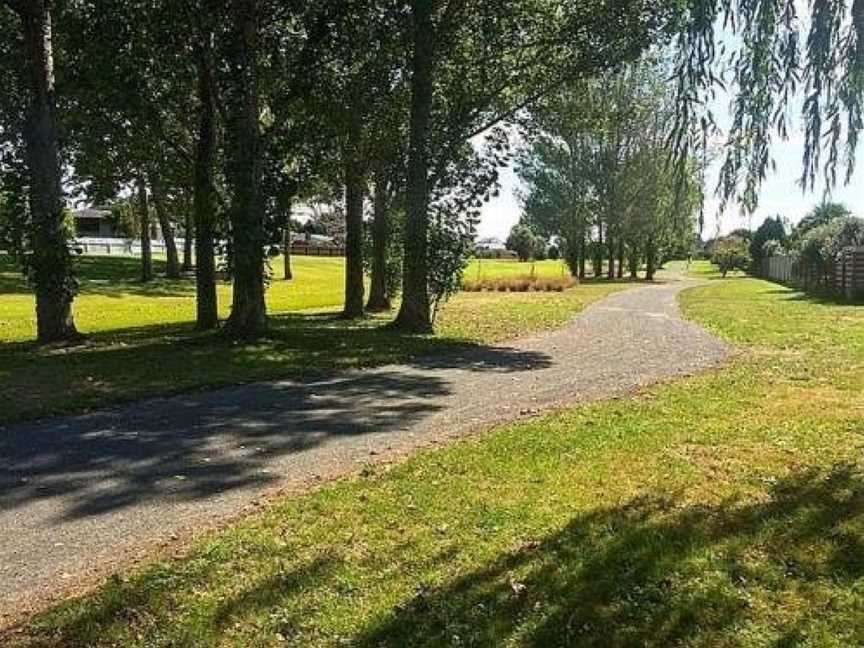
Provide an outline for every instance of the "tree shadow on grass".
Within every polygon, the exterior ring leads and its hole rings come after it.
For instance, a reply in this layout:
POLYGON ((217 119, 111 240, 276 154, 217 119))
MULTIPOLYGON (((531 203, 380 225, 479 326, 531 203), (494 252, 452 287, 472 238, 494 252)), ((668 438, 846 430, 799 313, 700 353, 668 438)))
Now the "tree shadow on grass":
MULTIPOLYGON (((668 499, 642 498, 574 518, 562 531, 503 555, 482 567, 431 590, 423 589, 399 606, 383 622, 363 630, 355 642, 361 646, 438 646, 459 639, 460 645, 501 645, 509 641, 534 646, 668 646, 696 642, 702 645, 736 645, 736 632, 754 616, 750 605, 755 598, 788 614, 771 626, 771 613, 760 619, 776 637, 775 646, 797 645, 811 625, 823 622, 825 611, 815 601, 835 598, 833 589, 850 591, 864 574, 864 547, 860 530, 847 529, 864 511, 864 481, 857 469, 840 465, 826 473, 816 470, 795 474, 775 484, 766 502, 726 501, 716 505, 681 506, 668 499), (813 593, 812 607, 793 604, 813 593)), ((852 645, 864 641, 864 620, 859 613, 857 624, 840 621, 832 630, 848 632, 852 645)))
MULTIPOLYGON (((858 468, 841 464, 830 469, 803 469, 776 482, 760 500, 731 499, 714 504, 684 504, 673 497, 639 497, 616 506, 597 508, 573 518, 563 529, 546 537, 527 540, 521 546, 436 587, 425 584, 422 572, 413 576, 416 594, 383 615, 373 608, 371 626, 357 617, 357 634, 345 644, 373 648, 384 646, 493 646, 511 644, 538 646, 604 646, 739 645, 747 626, 759 645, 795 646, 826 632, 841 645, 859 645, 864 638, 864 621, 854 592, 864 574, 864 550, 860 518, 864 512, 864 482, 858 468)), ((236 547, 230 538, 207 544, 193 561, 153 567, 124 583, 110 580, 90 603, 65 613, 51 636, 63 645, 76 645, 142 618, 142 636, 174 637, 178 644, 214 643, 233 638, 232 627, 254 628, 256 644, 267 645, 277 631, 289 640, 301 625, 326 642, 328 627, 316 628, 317 597, 340 590, 339 572, 344 568, 339 542, 323 539, 314 557, 283 568, 279 551, 266 542, 236 547), (197 608, 188 596, 208 588, 210 578, 225 585, 223 569, 250 569, 237 574, 239 586, 213 605, 197 608)), ((447 572, 447 565, 464 561, 459 546, 422 559, 428 573, 447 572)), ((390 553, 381 553, 365 566, 369 573, 388 573, 390 553)), ((380 581, 356 584, 364 590, 388 586, 384 575, 380 581)), ((417 551, 409 546, 398 546, 391 555, 417 551)), ((477 547, 465 547, 464 552, 476 555, 477 547)))
POLYGON ((62 502, 62 518, 71 519, 90 516, 161 498, 192 500, 275 481, 277 474, 270 472, 272 460, 305 451, 339 438, 391 434, 418 423, 438 412, 453 386, 441 369, 452 368, 482 372, 517 372, 547 367, 551 362, 546 354, 394 333, 370 322, 354 325, 299 315, 282 317, 268 339, 251 344, 233 344, 212 336, 186 338, 186 343, 165 343, 165 327, 157 327, 159 342, 151 342, 149 326, 138 332, 126 331, 126 343, 34 357, 25 355, 19 368, 0 381, 9 380, 7 393, 19 393, 22 400, 33 394, 51 404, 103 403, 111 397, 192 388, 207 381, 232 383, 281 375, 292 378, 140 402, 83 416, 15 425, 0 431, 0 513, 50 498, 62 502), (405 366, 340 373, 334 369, 385 364, 391 361, 405 362, 405 366), (450 355, 429 355, 434 352, 449 351, 450 355), (148 342, 133 342, 136 334, 148 342))

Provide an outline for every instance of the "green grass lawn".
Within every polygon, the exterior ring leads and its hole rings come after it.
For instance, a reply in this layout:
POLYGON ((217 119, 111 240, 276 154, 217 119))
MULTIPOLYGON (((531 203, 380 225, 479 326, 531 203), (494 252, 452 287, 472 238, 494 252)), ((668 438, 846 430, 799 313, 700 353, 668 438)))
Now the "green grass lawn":
POLYGON ((66 603, 37 619, 31 639, 48 645, 199 646, 343 645, 384 646, 847 646, 864 644, 864 308, 817 303, 776 284, 743 278, 715 282, 682 294, 686 313, 741 348, 742 353, 722 370, 657 387, 630 398, 592 404, 500 428, 484 436, 419 455, 395 467, 367 469, 363 475, 281 503, 197 544, 188 557, 159 563, 107 582, 95 595, 66 603))
MULTIPOLYGON (((83 344, 67 348, 40 348, 19 340, 33 337, 33 297, 8 263, 0 268, 0 387, 5 395, 0 401, 0 423, 46 415, 75 411, 140 397, 329 370, 402 361, 420 355, 445 352, 459 346, 491 343, 561 325, 587 304, 623 286, 592 282, 562 293, 459 294, 441 310, 437 336, 404 336, 383 328, 390 316, 381 316, 350 323, 337 320, 331 312, 341 306, 344 287, 343 259, 298 256, 293 259, 294 281, 273 280, 267 294, 272 326, 267 337, 253 344, 231 344, 212 334, 197 334, 191 329, 194 316, 194 288, 191 280, 170 282, 162 279, 145 286, 137 281, 138 260, 119 257, 85 257, 80 260, 81 294, 75 301, 76 322, 89 335, 83 344), (309 309, 331 313, 309 313, 309 309)), ((227 314, 230 286, 220 286, 221 313, 227 314)))
POLYGON ((504 259, 472 259, 465 270, 464 277, 469 280, 476 280, 509 277, 535 274, 535 276, 556 278, 570 275, 564 262, 560 260, 547 260, 532 262, 520 262, 516 260, 504 259))
MULTIPOLYGON (((86 334, 126 328, 191 322, 195 319, 194 279, 175 281, 159 278, 147 284, 139 282, 140 260, 132 257, 82 256, 77 261, 81 290, 74 303, 74 314, 79 329, 86 334)), ((342 306, 344 286, 344 259, 301 256, 292 257, 292 269, 298 280, 287 282, 276 278, 270 283, 267 293, 268 310, 274 313, 310 309, 324 309, 342 306)), ((33 293, 9 261, 0 257, 0 341, 32 340, 36 332, 33 293)), ((220 282, 217 289, 220 316, 227 317, 230 310, 231 286, 226 282, 220 282)), ((154 265, 157 273, 164 273, 165 262, 156 258, 154 265)), ((277 276, 281 276, 282 263, 280 258, 272 262, 277 276)))

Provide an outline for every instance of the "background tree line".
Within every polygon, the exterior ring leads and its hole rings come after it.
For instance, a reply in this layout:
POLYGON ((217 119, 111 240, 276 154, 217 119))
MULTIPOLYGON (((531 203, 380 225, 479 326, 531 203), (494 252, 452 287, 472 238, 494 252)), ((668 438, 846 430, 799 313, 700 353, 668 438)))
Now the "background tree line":
POLYGON ((525 187, 521 197, 524 210, 523 225, 545 238, 553 237, 560 243, 564 258, 573 275, 584 279, 589 262, 596 277, 605 271, 610 279, 624 276, 625 271, 633 278, 644 265, 646 278, 652 279, 660 262, 671 253, 688 254, 695 240, 696 214, 702 200, 702 170, 698 160, 689 155, 678 169, 669 163, 671 153, 668 143, 675 117, 674 95, 666 82, 669 67, 661 60, 651 57, 618 70, 563 85, 532 106, 521 123, 523 144, 518 156, 518 173, 525 187))

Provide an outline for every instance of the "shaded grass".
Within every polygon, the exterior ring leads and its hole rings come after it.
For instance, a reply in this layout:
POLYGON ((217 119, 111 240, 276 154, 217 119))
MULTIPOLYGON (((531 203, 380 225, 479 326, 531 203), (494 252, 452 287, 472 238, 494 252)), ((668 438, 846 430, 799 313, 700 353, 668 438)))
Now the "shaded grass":
POLYGON ((200 542, 187 558, 159 563, 108 583, 93 596, 69 602, 42 616, 31 628, 33 643, 124 646, 281 645, 438 646, 442 645, 729 646, 849 646, 864 643, 864 478, 861 462, 864 429, 864 310, 799 301, 768 283, 747 279, 714 283, 682 294, 684 311, 747 351, 725 370, 688 379, 625 399, 589 405, 500 428, 489 435, 418 456, 396 467, 380 467, 307 496, 289 499, 261 514, 200 542))
MULTIPOLYGON (((200 334, 193 331, 194 295, 176 296, 188 282, 157 281, 145 287, 135 280, 138 260, 119 257, 86 257, 81 260, 82 294, 76 301, 76 317, 80 325, 93 331, 82 345, 44 349, 25 342, 0 343, 0 386, 6 397, 0 400, 0 423, 80 410, 137 398, 267 379, 403 361, 414 357, 451 351, 469 345, 484 344, 560 326, 587 304, 622 286, 592 285, 561 293, 493 296, 460 294, 443 307, 436 336, 407 336, 384 328, 389 316, 385 315, 344 323, 331 314, 298 313, 291 310, 340 305, 343 291, 342 259, 294 257, 295 281, 274 281, 267 292, 272 321, 268 337, 251 344, 230 344, 214 334, 200 334)), ((13 301, 30 302, 32 297, 7 285, 0 301, 5 310, 13 301)), ((23 332, 20 312, 3 310, 2 319, 23 332)), ((14 281, 5 273, 6 282, 14 281)))

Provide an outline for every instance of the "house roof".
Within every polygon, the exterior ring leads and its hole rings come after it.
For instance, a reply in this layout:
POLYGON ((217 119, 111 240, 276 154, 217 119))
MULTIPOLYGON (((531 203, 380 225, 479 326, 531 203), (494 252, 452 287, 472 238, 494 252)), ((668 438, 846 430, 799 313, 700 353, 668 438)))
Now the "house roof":
POLYGON ((95 208, 83 208, 74 211, 74 217, 78 219, 105 219, 109 217, 111 213, 110 210, 95 208))

